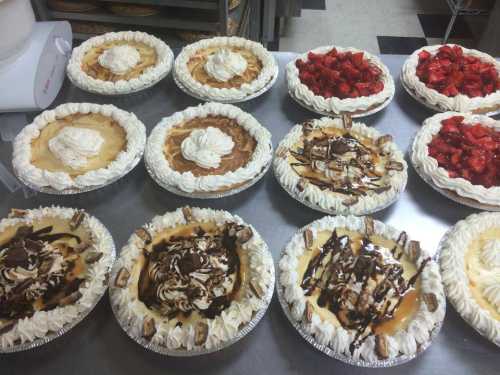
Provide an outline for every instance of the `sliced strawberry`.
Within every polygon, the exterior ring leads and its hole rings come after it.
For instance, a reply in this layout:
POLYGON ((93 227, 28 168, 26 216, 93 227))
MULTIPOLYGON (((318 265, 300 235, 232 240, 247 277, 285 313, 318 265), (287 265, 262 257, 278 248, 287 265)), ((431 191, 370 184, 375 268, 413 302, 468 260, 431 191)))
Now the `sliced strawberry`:
POLYGON ((418 54, 419 58, 420 61, 424 61, 430 58, 431 56, 430 52, 423 50, 418 54))

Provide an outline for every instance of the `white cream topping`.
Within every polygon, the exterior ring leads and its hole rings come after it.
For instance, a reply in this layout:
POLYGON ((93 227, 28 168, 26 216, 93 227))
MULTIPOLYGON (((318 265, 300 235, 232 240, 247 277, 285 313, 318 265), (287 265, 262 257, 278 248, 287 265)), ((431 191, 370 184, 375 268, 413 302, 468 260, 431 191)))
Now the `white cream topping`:
POLYGON ((498 133, 500 130, 500 122, 483 115, 477 115, 469 113, 446 112, 439 113, 425 120, 422 127, 416 134, 412 148, 411 159, 413 164, 421 173, 432 181, 437 187, 454 191, 459 195, 486 204, 500 206, 500 187, 495 186, 487 188, 481 185, 474 185, 469 181, 460 177, 458 178, 450 178, 447 170, 439 166, 437 160, 429 155, 428 146, 435 135, 439 133, 442 125, 442 120, 455 116, 464 116, 464 124, 471 124, 480 123, 484 126, 494 128, 498 133))
POLYGON ((114 74, 119 75, 123 75, 138 64, 140 60, 140 54, 135 48, 128 45, 120 45, 118 46, 114 46, 106 50, 98 57, 98 61, 101 66, 110 70, 114 74))
POLYGON ((500 280, 496 280, 490 284, 485 286, 483 290, 484 295, 487 300, 493 305, 496 307, 498 313, 500 313, 500 280))
POLYGON ((367 110, 372 107, 383 103, 393 97, 395 92, 395 87, 393 79, 388 69, 379 58, 367 52, 352 47, 322 46, 307 52, 299 56, 288 63, 286 67, 286 77, 289 92, 301 101, 319 111, 325 111, 337 114, 344 112, 354 112, 367 110), (373 95, 356 98, 347 98, 343 99, 336 97, 327 98, 314 94, 306 85, 302 83, 299 77, 299 71, 296 65, 296 61, 300 59, 306 61, 308 52, 323 54, 332 50, 334 47, 340 52, 345 52, 350 51, 354 53, 363 52, 365 58, 372 64, 378 67, 382 72, 381 79, 384 85, 384 89, 380 92, 373 95))
MULTIPOLYGON (((308 228, 316 232, 338 228, 346 228, 353 231, 365 232, 365 226, 363 217, 349 216, 327 216, 313 222, 296 233, 286 247, 279 264, 281 286, 284 290, 284 297, 289 304, 294 318, 303 325, 304 329, 314 336, 317 341, 323 343, 328 341, 327 333, 329 333, 329 346, 338 353, 350 356, 349 346, 355 339, 354 332, 347 330, 341 326, 333 326, 330 334, 330 329, 317 313, 313 313, 312 323, 306 323, 304 319, 304 310, 306 298, 302 289, 298 284, 298 277, 296 269, 293 265, 306 251, 303 237, 303 231, 308 228), (294 312, 296 306, 300 306, 300 311, 294 312)), ((400 329, 393 335, 387 335, 389 347, 389 358, 395 358, 401 354, 414 355, 418 347, 428 341, 432 330, 443 321, 446 308, 445 297, 437 264, 431 261, 425 267, 420 277, 422 293, 432 293, 436 296, 438 304, 437 308, 434 312, 430 312, 425 303, 421 303, 414 318, 405 329, 400 329)), ((353 359, 360 358, 366 361, 378 361, 374 348, 373 337, 366 340, 353 355, 353 359)), ((374 233, 383 237, 396 241, 402 232, 379 221, 374 221, 374 233)), ((416 261, 417 267, 430 255, 423 249, 416 261)), ((408 240, 404 251, 409 256, 408 240)))
POLYGON ((83 168, 87 163, 89 158, 98 155, 103 144, 104 140, 98 131, 90 129, 69 126, 64 128, 53 138, 48 141, 49 148, 56 158, 60 160, 64 165, 74 169, 83 168))
POLYGON ((191 44, 183 48, 181 52, 177 57, 174 64, 175 75, 183 85, 191 91, 208 99, 213 101, 224 100, 240 100, 264 88, 274 77, 278 75, 278 66, 272 54, 268 51, 259 43, 242 38, 236 37, 213 37, 215 38, 205 39, 191 44), (258 57, 262 64, 262 68, 256 79, 237 88, 217 88, 202 84, 193 78, 187 66, 187 64, 191 57, 201 49, 213 47, 219 47, 224 50, 227 47, 240 47, 248 50, 258 57))
POLYGON ((182 156, 186 159, 192 161, 201 167, 207 169, 219 167, 222 157, 231 153, 234 146, 234 142, 230 136, 219 129, 213 127, 209 127, 204 129, 196 129, 192 131, 188 137, 183 140, 181 147, 182 156))
MULTIPOLYGON (((342 203, 348 196, 320 189, 313 184, 307 183, 301 192, 298 187, 300 177, 290 165, 287 159, 288 152, 284 157, 277 156, 284 150, 288 150, 301 140, 303 133, 302 124, 294 126, 277 147, 276 155, 273 161, 273 167, 276 177, 280 183, 292 196, 297 197, 301 200, 306 200, 322 209, 341 214, 366 214, 382 208, 398 197, 405 190, 407 179, 407 166, 402 153, 394 142, 387 142, 381 147, 382 151, 390 156, 392 160, 403 164, 405 170, 401 171, 391 170, 383 173, 387 173, 390 189, 380 193, 370 191, 364 196, 360 197, 357 204, 347 206, 342 203)), ((353 122, 351 130, 365 137, 376 139, 383 135, 375 129, 358 122, 353 122)), ((321 128, 332 127, 342 129, 343 125, 342 119, 334 119, 327 117, 311 120, 312 128, 321 128)))
POLYGON ((218 81, 222 82, 226 82, 236 76, 240 76, 247 70, 247 61, 243 56, 230 50, 225 48, 222 48, 209 56, 204 67, 205 71, 212 77, 218 81))
POLYGON ((163 79, 170 71, 173 65, 174 57, 172 50, 161 40, 153 36, 143 32, 133 31, 125 31, 121 32, 112 32, 91 38, 86 41, 79 46, 74 48, 67 67, 67 74, 71 81, 77 86, 86 91, 108 95, 126 94, 142 90, 151 86, 163 79), (89 50, 104 43, 120 40, 142 42, 155 49, 157 57, 156 64, 145 69, 139 77, 128 80, 121 80, 114 82, 96 79, 86 74, 81 68, 83 58, 89 50))
MULTIPOLYGON (((406 61, 402 69, 403 80, 417 95, 423 98, 426 102, 439 107, 446 111, 453 111, 468 112, 483 108, 494 108, 500 104, 500 92, 499 90, 483 97, 477 97, 471 98, 463 94, 459 94, 454 97, 449 97, 444 95, 433 89, 429 89, 419 78, 416 74, 416 69, 418 65, 419 58, 418 54, 424 50, 429 52, 434 56, 442 45, 435 45, 433 46, 425 46, 415 51, 406 61)), ((500 73, 500 64, 496 59, 489 55, 473 49, 469 49, 462 47, 464 55, 472 56, 480 59, 481 61, 493 64, 500 73)), ((450 46, 454 46, 454 44, 446 44, 450 46)))
POLYGON ((481 259, 485 266, 492 268, 500 268, 500 239, 493 240, 488 240, 485 244, 482 250, 481 255, 481 259))

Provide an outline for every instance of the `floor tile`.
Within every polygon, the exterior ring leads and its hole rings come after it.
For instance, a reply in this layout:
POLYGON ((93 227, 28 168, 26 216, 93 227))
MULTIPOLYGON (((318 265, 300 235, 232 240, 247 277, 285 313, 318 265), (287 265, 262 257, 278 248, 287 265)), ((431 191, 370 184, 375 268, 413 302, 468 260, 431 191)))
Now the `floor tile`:
MULTIPOLYGON (((423 31, 425 36, 428 37, 437 38, 444 37, 448 24, 451 18, 451 15, 443 14, 418 14, 418 18, 422 26, 423 31)), ((464 17, 458 16, 452 30, 451 35, 452 38, 472 38, 473 36, 472 32, 468 25, 465 21, 464 17)))
POLYGON ((427 45, 427 42, 425 38, 415 37, 405 37, 383 36, 377 36, 380 52, 382 54, 410 54, 417 49, 427 45))

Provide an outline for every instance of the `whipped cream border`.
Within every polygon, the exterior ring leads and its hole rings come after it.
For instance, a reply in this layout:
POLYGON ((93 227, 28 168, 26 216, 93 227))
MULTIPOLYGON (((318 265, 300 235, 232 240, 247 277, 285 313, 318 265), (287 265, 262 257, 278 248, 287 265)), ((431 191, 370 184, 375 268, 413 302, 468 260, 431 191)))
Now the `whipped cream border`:
POLYGON ((37 187, 44 187, 48 186, 60 191, 70 188, 82 188, 103 185, 124 174, 134 163, 137 157, 144 151, 146 140, 146 130, 144 125, 132 112, 127 112, 109 104, 104 105, 88 103, 65 103, 51 110, 46 110, 39 115, 17 135, 13 143, 13 166, 20 178, 37 187), (42 129, 49 123, 76 113, 86 114, 95 113, 110 117, 120 125, 126 132, 127 143, 126 150, 120 152, 115 159, 107 167, 90 171, 73 179, 67 172, 53 172, 35 167, 31 162, 31 142, 39 136, 42 129))
MULTIPOLYGON (((442 45, 436 45, 432 46, 426 46, 419 49, 412 53, 405 62, 402 69, 402 77, 405 83, 410 89, 414 90, 417 95, 432 105, 437 106, 444 111, 473 112, 471 111, 493 108, 500 106, 500 90, 482 97, 471 98, 464 94, 460 94, 454 97, 449 97, 444 95, 433 89, 428 88, 416 75, 416 69, 418 64, 419 58, 418 54, 424 50, 429 52, 434 56, 442 45)), ((500 62, 488 54, 473 49, 469 49, 459 45, 453 44, 445 44, 451 47, 458 46, 462 48, 464 55, 469 55, 480 59, 485 62, 493 64, 500 73, 500 62)))
MULTIPOLYGON (((129 290, 130 280, 124 288, 116 287, 114 283, 117 272, 123 267, 130 271, 134 266, 137 259, 142 253, 145 242, 134 233, 122 249, 119 257, 114 266, 110 286, 110 299, 121 325, 128 331, 129 335, 138 339, 142 339, 142 328, 143 320, 148 317, 156 320, 156 332, 151 339, 151 343, 172 350, 187 350, 211 349, 231 340, 237 336, 244 324, 250 322, 256 312, 266 307, 266 298, 258 298, 248 287, 241 301, 234 301, 218 316, 213 319, 204 318, 200 320, 206 323, 209 327, 207 339, 203 345, 199 346, 195 345, 194 326, 185 324, 181 327, 169 327, 168 320, 158 321, 155 313, 150 310, 129 290)), ((192 216, 194 221, 205 222, 214 222, 219 225, 229 222, 250 226, 253 232, 252 238, 241 246, 247 252, 249 261, 249 281, 260 287, 266 296, 274 284, 273 275, 273 261, 266 244, 254 227, 246 223, 238 216, 223 210, 191 207, 192 216)), ((187 223, 181 207, 175 211, 168 212, 161 216, 154 217, 144 228, 153 236, 163 230, 187 223)))
POLYGON ((77 86, 87 91, 107 95, 127 94, 147 88, 155 84, 165 77, 172 69, 174 58, 173 52, 167 44, 161 40, 147 33, 136 31, 124 31, 120 32, 111 32, 98 36, 90 38, 79 46, 74 48, 70 59, 67 66, 67 74, 71 81, 77 86), (148 68, 138 77, 128 80, 121 80, 114 82, 96 79, 86 74, 81 68, 82 59, 89 50, 94 47, 104 43, 117 40, 134 41, 141 42, 155 49, 157 54, 157 60, 156 65, 148 68))
POLYGON ((191 91, 210 100, 216 101, 221 100, 239 100, 255 93, 265 87, 278 73, 278 66, 275 59, 272 54, 259 43, 244 38, 236 37, 215 37, 208 39, 204 39, 184 47, 175 60, 174 67, 174 73, 181 84, 191 91), (194 79, 188 69, 187 64, 189 60, 198 50, 210 47, 223 47, 230 46, 246 48, 261 60, 263 66, 261 71, 256 79, 250 83, 246 83, 238 88, 217 88, 201 83, 194 79))
MULTIPOLYGON (((288 151, 283 158, 279 156, 283 150, 288 150, 303 137, 302 124, 296 124, 280 143, 277 149, 273 164, 275 175, 280 183, 292 196, 301 201, 307 201, 323 210, 334 211, 339 214, 361 214, 374 211, 393 201, 404 191, 407 181, 407 164, 402 153, 397 146, 394 141, 384 143, 381 148, 385 153, 389 154, 389 159, 403 164, 405 170, 401 171, 390 170, 386 172, 390 177, 388 182, 392 188, 381 193, 372 192, 364 196, 359 197, 359 201, 350 207, 341 203, 349 196, 321 189, 313 184, 306 183, 303 191, 299 191, 298 184, 301 178, 288 163, 288 151)), ((324 117, 310 121, 313 129, 331 127, 344 129, 342 119, 324 117)), ((359 122, 353 122, 351 131, 375 140, 384 134, 359 122)))
POLYGON ((487 212, 483 212, 478 214, 473 214, 458 222, 446 233, 441 242, 439 252, 439 260, 442 278, 447 297, 452 303, 463 319, 483 335, 500 347, 500 322, 493 318, 488 311, 484 309, 477 303, 470 290, 468 285, 469 281, 465 268, 465 254, 471 242, 480 234, 490 228, 499 226, 500 220, 500 213, 487 212))
POLYGON ((422 127, 416 134, 412 147, 411 158, 413 165, 417 168, 439 188, 451 190, 463 197, 472 199, 481 203, 491 205, 500 206, 500 187, 493 187, 487 188, 481 185, 474 185, 469 181, 461 177, 454 178, 450 178, 446 169, 439 166, 437 160, 430 156, 428 150, 428 146, 432 139, 441 130, 441 121, 454 116, 463 116, 465 124, 473 124, 479 122, 484 126, 490 127, 500 132, 500 121, 495 120, 487 116, 469 113, 447 112, 439 113, 425 120, 422 127))
MULTIPOLYGON (((353 356, 349 351, 349 346, 355 338, 354 332, 332 324, 323 320, 317 313, 313 313, 311 323, 304 322, 304 316, 306 301, 303 290, 298 284, 299 276, 296 271, 299 257, 306 251, 304 242, 303 233, 306 229, 310 229, 314 235, 323 230, 332 230, 336 228, 345 228, 355 231, 365 232, 365 226, 364 217, 350 216, 325 216, 300 229, 292 238, 285 248, 279 261, 279 279, 283 292, 284 300, 288 303, 292 318, 301 325, 304 330, 314 337, 318 344, 327 346, 338 354, 343 355, 354 360, 362 359, 371 363, 380 361, 375 351, 375 339, 373 335, 368 337, 359 348, 354 351, 353 356)), ((435 261, 431 260, 425 267, 420 277, 422 293, 432 293, 436 296, 438 305, 436 311, 430 312, 427 307, 426 303, 422 301, 414 318, 405 329, 400 329, 393 335, 387 336, 389 355, 389 359, 394 359, 401 355, 411 356, 416 354, 421 346, 429 343, 431 339, 431 333, 444 319, 446 308, 446 301, 438 265, 435 261)), ((374 219, 374 233, 384 237, 396 241, 402 231, 374 219)), ((430 255, 423 248, 416 262, 417 267, 430 255)), ((405 254, 409 255, 409 238, 404 249, 405 254)))
POLYGON ((187 108, 161 120, 152 131, 148 139, 145 155, 145 161, 157 178, 167 184, 189 193, 196 192, 213 192, 229 186, 246 182, 254 178, 271 162, 273 151, 270 132, 265 128, 250 114, 233 105, 210 102, 187 108), (234 171, 228 172, 222 175, 211 175, 195 177, 190 171, 181 173, 173 169, 165 157, 163 148, 170 129, 183 122, 196 118, 202 118, 210 115, 219 115, 233 119, 248 132, 256 140, 257 144, 253 154, 247 164, 234 171))
POLYGON ((372 107, 383 103, 393 97, 395 92, 395 88, 394 81, 387 67, 378 57, 367 52, 353 47, 341 47, 332 45, 318 47, 298 56, 289 62, 286 67, 286 78, 289 92, 299 100, 319 111, 325 111, 337 114, 348 112, 366 111, 372 107), (309 52, 324 54, 333 49, 334 47, 340 52, 364 52, 364 58, 377 67, 382 71, 381 79, 384 85, 384 89, 380 92, 373 95, 356 98, 349 98, 341 99, 337 97, 326 98, 322 96, 314 94, 306 85, 302 83, 299 77, 299 71, 295 64, 298 59, 307 61, 309 52))
MULTIPOLYGON (((43 339, 52 333, 56 333, 66 329, 66 325, 76 323, 92 309, 96 302, 104 293, 108 286, 107 275, 110 270, 114 260, 115 247, 112 236, 100 221, 94 217, 86 214, 81 224, 90 234, 93 241, 92 248, 103 253, 102 257, 96 262, 88 266, 88 274, 86 280, 81 285, 79 290, 82 295, 74 304, 62 307, 57 307, 48 311, 38 311, 31 317, 18 320, 13 329, 0 335, 0 350, 8 351, 20 343, 24 344, 32 342, 38 339, 43 339)), ((55 217, 70 220, 79 209, 54 206, 27 210, 27 214, 20 218, 11 217, 2 219, 0 223, 0 232, 11 226, 21 224, 28 224, 45 217, 55 217)))

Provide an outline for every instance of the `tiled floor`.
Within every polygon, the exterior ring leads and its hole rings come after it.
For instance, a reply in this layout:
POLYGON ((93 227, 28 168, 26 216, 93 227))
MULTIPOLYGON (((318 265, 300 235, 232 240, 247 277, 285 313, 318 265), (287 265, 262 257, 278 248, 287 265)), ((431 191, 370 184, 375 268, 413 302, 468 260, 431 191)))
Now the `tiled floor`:
MULTIPOLYGON (((279 50, 303 52, 314 46, 333 44, 344 46, 354 46, 375 53, 384 53, 407 54, 424 45, 440 43, 444 34, 450 15, 446 0, 303 0, 304 6, 311 9, 303 9, 301 17, 291 19, 285 24, 284 31, 279 43, 279 50)), ((454 27, 450 42, 456 42, 469 47, 474 45, 481 32, 485 19, 484 17, 459 17, 454 27)))

